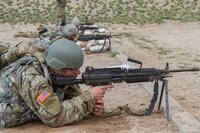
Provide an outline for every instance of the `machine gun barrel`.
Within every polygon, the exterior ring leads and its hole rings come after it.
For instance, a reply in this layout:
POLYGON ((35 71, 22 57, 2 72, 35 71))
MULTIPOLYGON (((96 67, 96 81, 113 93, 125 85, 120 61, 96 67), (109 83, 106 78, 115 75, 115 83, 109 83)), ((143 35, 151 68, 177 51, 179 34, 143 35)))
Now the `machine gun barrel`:
POLYGON ((78 29, 81 31, 90 30, 96 30, 100 28, 98 27, 86 26, 82 26, 78 29))
POLYGON ((87 22, 85 23, 80 23, 81 26, 88 25, 94 25, 94 23, 87 22))
POLYGON ((163 80, 164 78, 171 77, 169 74, 171 72, 186 72, 199 71, 199 69, 198 68, 188 69, 184 69, 166 70, 167 69, 162 70, 154 68, 142 68, 136 69, 124 70, 121 68, 98 68, 96 69, 92 67, 87 67, 85 72, 83 72, 81 77, 82 78, 78 79, 71 77, 55 77, 55 81, 56 85, 65 85, 80 84, 84 83, 84 84, 97 86, 104 85, 111 83, 120 83, 124 81, 128 83, 147 82, 151 82, 155 80, 163 80))
POLYGON ((190 69, 179 69, 169 70, 169 73, 181 72, 185 72, 192 71, 190 72, 195 71, 200 71, 200 69, 198 68, 194 68, 190 69))

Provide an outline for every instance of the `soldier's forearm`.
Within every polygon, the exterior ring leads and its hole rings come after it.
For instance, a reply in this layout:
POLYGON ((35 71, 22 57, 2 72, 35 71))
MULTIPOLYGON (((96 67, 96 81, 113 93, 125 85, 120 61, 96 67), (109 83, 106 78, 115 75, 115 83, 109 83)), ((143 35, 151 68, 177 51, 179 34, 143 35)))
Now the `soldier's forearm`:
POLYGON ((91 95, 89 91, 85 91, 87 92, 84 92, 79 96, 72 98, 74 99, 69 100, 65 100, 62 104, 62 110, 57 117, 57 120, 55 120, 54 127, 58 127, 73 123, 79 121, 83 119, 83 117, 90 113, 93 109, 95 105, 95 101, 91 95))

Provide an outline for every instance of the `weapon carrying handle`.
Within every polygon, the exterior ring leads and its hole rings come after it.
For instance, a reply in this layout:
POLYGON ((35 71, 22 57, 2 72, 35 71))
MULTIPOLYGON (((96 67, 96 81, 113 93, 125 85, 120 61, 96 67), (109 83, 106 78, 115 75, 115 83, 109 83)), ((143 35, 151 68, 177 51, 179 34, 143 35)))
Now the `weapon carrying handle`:
POLYGON ((127 61, 133 62, 137 64, 140 64, 140 68, 142 68, 142 62, 131 58, 128 58, 127 61))

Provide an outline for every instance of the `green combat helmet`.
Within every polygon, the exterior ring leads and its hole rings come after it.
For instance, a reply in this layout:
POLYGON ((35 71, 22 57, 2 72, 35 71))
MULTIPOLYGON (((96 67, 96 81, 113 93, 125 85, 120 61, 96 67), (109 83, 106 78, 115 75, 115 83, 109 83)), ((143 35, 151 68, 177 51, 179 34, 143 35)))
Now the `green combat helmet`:
POLYGON ((61 39, 52 43, 52 45, 48 48, 48 52, 45 60, 46 60, 48 66, 53 69, 56 70, 64 69, 65 68, 74 69, 78 69, 82 66, 83 62, 83 57, 84 59, 83 53, 80 47, 72 41, 65 39, 61 39))
POLYGON ((78 18, 79 17, 74 17, 71 22, 71 24, 74 24, 78 29, 80 26, 80 22, 78 18))
POLYGON ((61 27, 60 33, 68 37, 75 35, 79 34, 78 33, 78 30, 76 26, 73 24, 66 24, 66 25, 61 27))

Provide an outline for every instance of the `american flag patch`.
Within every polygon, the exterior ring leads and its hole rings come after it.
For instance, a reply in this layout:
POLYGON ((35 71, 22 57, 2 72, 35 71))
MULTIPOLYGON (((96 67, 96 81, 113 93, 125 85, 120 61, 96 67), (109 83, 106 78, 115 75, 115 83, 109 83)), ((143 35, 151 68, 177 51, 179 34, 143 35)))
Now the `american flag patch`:
POLYGON ((37 101, 41 103, 43 103, 51 94, 51 93, 45 90, 37 97, 37 101))

